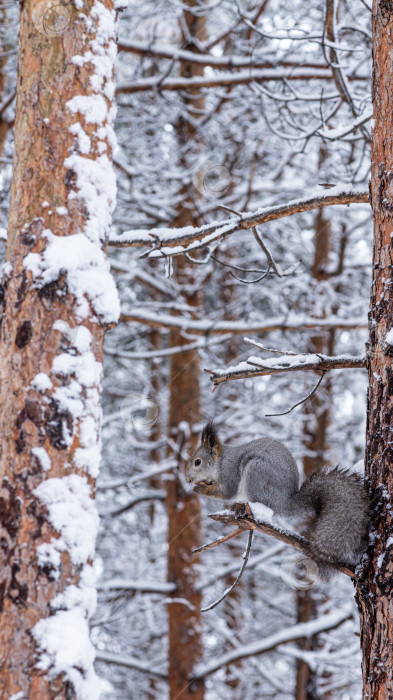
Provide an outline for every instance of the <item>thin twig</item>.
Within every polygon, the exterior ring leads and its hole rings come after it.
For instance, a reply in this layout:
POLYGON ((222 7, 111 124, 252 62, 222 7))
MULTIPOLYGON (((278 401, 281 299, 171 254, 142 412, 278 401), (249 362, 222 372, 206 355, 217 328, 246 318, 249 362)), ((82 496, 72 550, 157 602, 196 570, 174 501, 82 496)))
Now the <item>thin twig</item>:
POLYGON ((243 340, 244 342, 254 346, 266 352, 274 353, 282 355, 291 356, 295 356, 298 354, 300 354, 293 351, 286 351, 276 348, 267 347, 251 338, 244 337, 243 340))
POLYGON ((247 547, 245 552, 243 555, 243 562, 237 577, 234 582, 224 593, 221 597, 206 607, 201 609, 201 612, 205 612, 210 610, 214 608, 220 604, 226 597, 228 597, 238 584, 241 578, 247 564, 249 558, 253 536, 253 531, 252 528, 249 532, 247 547))
POLYGON ((269 250, 266 246, 261 235, 258 233, 257 227, 253 227, 252 229, 254 237, 258 244, 261 248, 266 256, 268 263, 268 271, 272 270, 281 279, 282 275, 277 266, 269 250))
POLYGON ((321 375, 317 383, 309 394, 308 394, 302 399, 298 402, 293 405, 290 409, 281 413, 269 414, 265 414, 266 417, 273 417, 285 415, 289 413, 297 407, 306 401, 316 392, 320 385, 325 374, 326 374, 327 370, 322 370, 321 375))
POLYGON ((238 528, 237 530, 233 531, 227 535, 223 536, 212 542, 201 546, 201 547, 192 550, 192 554, 196 554, 207 550, 217 546, 230 539, 244 532, 244 529, 238 528))

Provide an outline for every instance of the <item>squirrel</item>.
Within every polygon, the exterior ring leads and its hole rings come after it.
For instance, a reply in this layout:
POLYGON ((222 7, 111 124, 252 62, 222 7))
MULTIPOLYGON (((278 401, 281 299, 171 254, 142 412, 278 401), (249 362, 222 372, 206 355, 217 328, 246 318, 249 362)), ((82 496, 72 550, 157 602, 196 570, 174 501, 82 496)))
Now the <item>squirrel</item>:
POLYGON ((259 502, 273 510, 274 514, 303 523, 302 533, 310 541, 311 557, 319 567, 322 574, 328 575, 330 567, 346 565, 353 568, 357 565, 368 544, 369 515, 369 498, 362 478, 357 474, 338 468, 316 471, 299 487, 299 472, 294 458, 285 445, 271 438, 261 438, 239 446, 231 446, 221 443, 214 422, 209 422, 202 431, 201 445, 193 455, 186 469, 186 480, 194 485, 194 492, 220 499, 228 503, 259 502))

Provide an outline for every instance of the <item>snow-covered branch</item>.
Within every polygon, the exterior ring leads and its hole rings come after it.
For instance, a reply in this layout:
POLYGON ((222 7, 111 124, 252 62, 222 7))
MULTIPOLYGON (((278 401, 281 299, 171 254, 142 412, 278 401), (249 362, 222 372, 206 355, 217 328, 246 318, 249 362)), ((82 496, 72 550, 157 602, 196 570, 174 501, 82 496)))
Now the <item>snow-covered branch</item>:
POLYGON ((150 662, 144 662, 134 657, 102 651, 96 651, 96 661, 130 668, 147 673, 150 677, 151 675, 166 680, 167 676, 165 672, 158 669, 150 662))
POLYGON ((358 328, 367 328, 367 321, 363 318, 355 318, 347 320, 337 316, 333 316, 321 319, 299 315, 293 316, 272 318, 257 322, 253 321, 243 321, 195 319, 172 315, 168 313, 162 313, 158 310, 152 311, 145 309, 135 310, 121 314, 120 321, 125 322, 134 322, 143 323, 149 326, 172 329, 177 329, 198 334, 231 334, 235 335, 247 333, 265 333, 279 330, 286 331, 290 330, 327 329, 333 328, 348 330, 358 328))
POLYGON ((146 256, 164 258, 195 250, 241 230, 246 230, 267 222, 295 214, 337 204, 368 203, 368 194, 364 186, 341 184, 323 192, 315 191, 308 196, 282 204, 264 207, 255 212, 247 213, 221 221, 217 221, 197 227, 188 226, 180 228, 154 228, 149 230, 145 229, 127 231, 119 236, 110 236, 108 244, 115 247, 147 247, 151 249, 146 256))
MULTIPOLYGON (((254 517, 252 507, 247 503, 240 513, 237 511, 230 513, 226 512, 211 514, 209 517, 216 521, 236 526, 236 531, 220 538, 214 542, 203 546, 193 552, 198 553, 219 545, 228 539, 232 536, 236 536, 243 531, 250 530, 256 530, 273 537, 286 544, 288 544, 312 558, 312 549, 308 540, 302 536, 295 533, 290 532, 266 522, 261 522, 254 517)), ((354 572, 344 563, 331 565, 334 569, 354 578, 354 572)))
POLYGON ((308 622, 295 624, 291 627, 282 630, 258 641, 243 645, 205 664, 199 665, 195 670, 194 678, 204 678, 221 668, 241 659, 267 652, 275 648, 281 644, 317 634, 337 627, 352 617, 352 608, 345 608, 342 610, 333 612, 308 622))
MULTIPOLYGON (((162 76, 147 78, 120 83, 116 90, 116 94, 127 94, 145 91, 158 90, 175 91, 200 88, 206 88, 230 86, 244 84, 266 82, 281 80, 302 80, 306 81, 315 80, 334 80, 330 68, 285 67, 278 68, 253 69, 249 68, 236 74, 232 72, 218 73, 215 77, 171 78, 162 78, 162 76)), ((356 75, 349 79, 358 81, 367 79, 365 75, 356 75)))
POLYGON ((97 590, 102 592, 111 591, 115 591, 119 592, 124 591, 137 591, 145 593, 151 593, 168 594, 176 591, 176 584, 169 582, 158 583, 154 581, 136 581, 128 579, 114 578, 97 584, 97 590))
POLYGON ((330 129, 326 126, 318 131, 318 134, 322 137, 326 139, 332 140, 336 140, 342 138, 347 135, 351 133, 372 119, 373 115, 371 108, 355 119, 345 127, 339 127, 334 129, 330 129))
MULTIPOLYGON (((285 355, 276 358, 265 359, 254 356, 252 356, 237 365, 224 369, 204 370, 211 375, 211 381, 216 385, 232 380, 249 378, 302 370, 316 370, 327 371, 332 369, 355 368, 366 368, 366 358, 345 355, 331 356, 309 353, 311 354, 285 355)), ((367 327, 364 323, 362 327, 367 327)))
MULTIPOLYGON (((263 59, 254 58, 252 59, 248 56, 215 56, 208 53, 204 54, 178 49, 169 44, 157 46, 150 43, 136 40, 122 40, 118 45, 118 50, 128 53, 133 53, 138 55, 165 58, 172 60, 186 61, 194 64, 222 69, 259 68, 267 69, 272 69, 277 62, 277 58, 272 54, 270 61, 264 54, 263 59)), ((314 63, 287 61, 280 61, 280 68, 294 68, 326 70, 326 64, 313 62, 314 63)))

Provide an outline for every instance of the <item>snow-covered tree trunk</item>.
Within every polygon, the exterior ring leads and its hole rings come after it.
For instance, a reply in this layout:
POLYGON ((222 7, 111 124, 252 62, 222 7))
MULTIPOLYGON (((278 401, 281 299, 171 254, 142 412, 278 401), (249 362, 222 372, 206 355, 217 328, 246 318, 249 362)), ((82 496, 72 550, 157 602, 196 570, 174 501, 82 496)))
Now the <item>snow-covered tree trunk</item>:
POLYGON ((0 543, 1 569, 0 592, 0 696, 6 698, 73 698, 93 700, 99 696, 101 684, 93 669, 94 651, 89 638, 88 619, 95 607, 95 581, 92 563, 97 526, 94 490, 100 456, 100 401, 104 328, 117 320, 118 300, 104 251, 115 198, 115 181, 111 166, 116 20, 116 13, 125 0, 76 0, 62 4, 24 0, 21 4, 14 166, 9 219, 6 265, 3 272, 0 359, 0 543))
POLYGON ((372 138, 372 159, 371 192, 374 223, 373 278, 372 282, 369 319, 370 324, 368 414, 366 466, 372 497, 372 523, 375 530, 374 543, 358 584, 358 601, 361 617, 361 641, 363 653, 363 699, 388 700, 393 696, 393 618, 392 595, 393 555, 392 538, 393 464, 392 435, 393 407, 393 290, 393 235, 393 113, 392 109, 393 75, 391 56, 393 40, 393 6, 385 1, 374 0, 373 7, 373 100, 375 125, 372 138))

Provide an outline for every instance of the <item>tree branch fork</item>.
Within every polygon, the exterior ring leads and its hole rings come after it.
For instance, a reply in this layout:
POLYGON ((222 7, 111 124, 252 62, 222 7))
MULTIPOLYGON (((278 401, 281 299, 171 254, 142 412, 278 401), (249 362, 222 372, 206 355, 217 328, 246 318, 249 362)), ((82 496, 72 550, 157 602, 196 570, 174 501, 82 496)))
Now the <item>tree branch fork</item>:
MULTIPOLYGON (((312 559, 312 551, 310 542, 302 536, 285 530, 269 523, 257 521, 253 515, 249 504, 236 504, 233 513, 221 512, 210 514, 209 517, 215 521, 223 523, 227 525, 234 525, 236 529, 212 542, 206 544, 193 550, 192 554, 197 554, 220 545, 232 538, 236 537, 246 531, 257 531, 269 535, 282 542, 290 545, 300 551, 308 557, 312 559)), ((356 578, 354 571, 349 568, 347 564, 344 563, 330 566, 332 568, 354 579, 356 578)))

